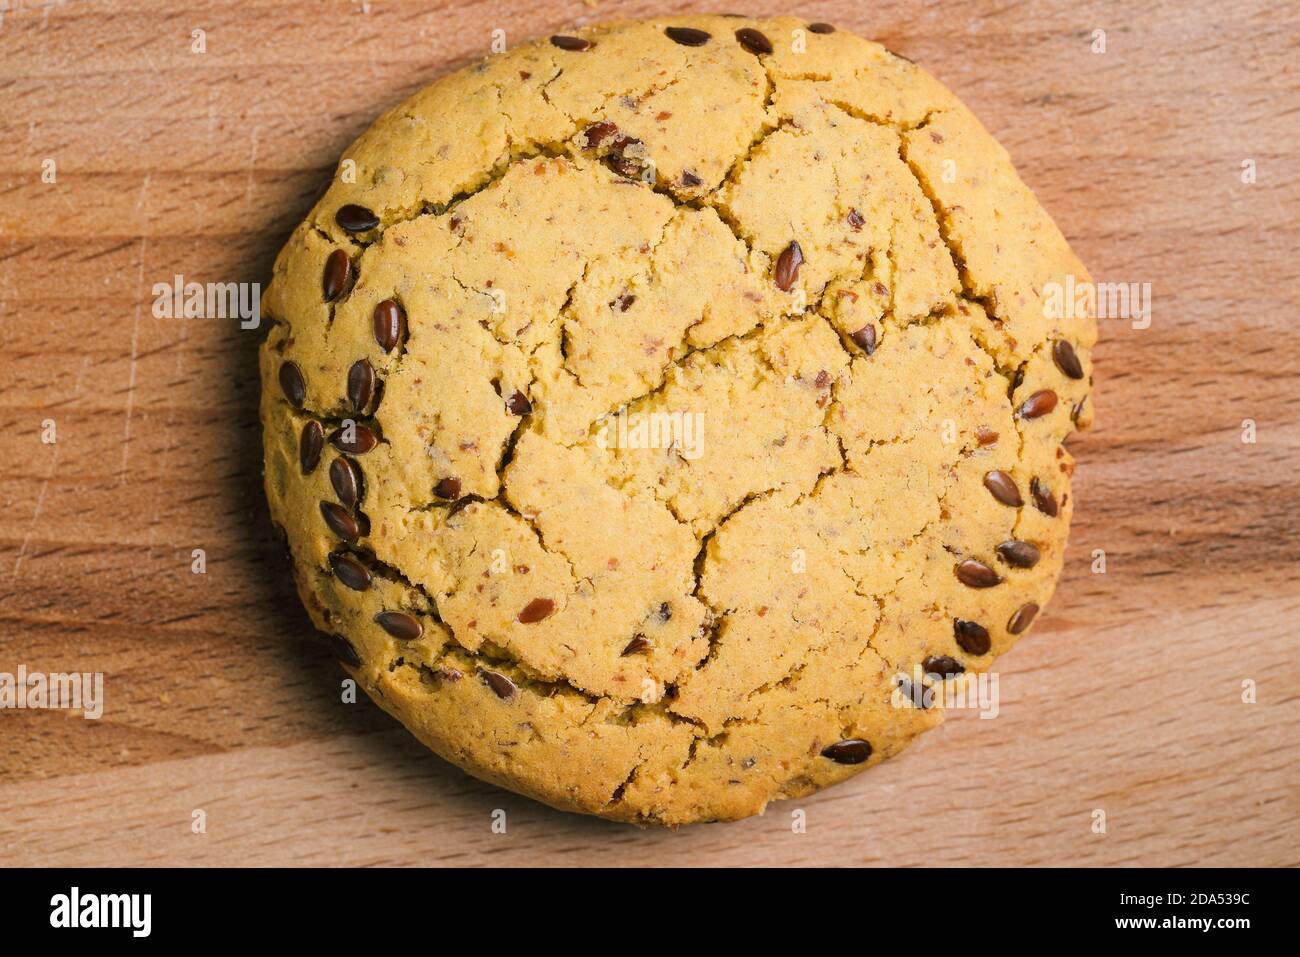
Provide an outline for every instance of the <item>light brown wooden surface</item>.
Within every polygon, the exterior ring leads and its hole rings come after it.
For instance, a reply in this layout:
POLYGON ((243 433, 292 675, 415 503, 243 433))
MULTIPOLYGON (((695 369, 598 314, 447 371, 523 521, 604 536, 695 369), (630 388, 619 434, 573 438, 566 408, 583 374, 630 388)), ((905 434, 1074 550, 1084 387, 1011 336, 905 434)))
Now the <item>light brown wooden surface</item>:
POLYGON ((1300 864, 1300 561, 1297 297, 1300 7, 1278 4, 1049 2, 744 4, 753 14, 796 12, 874 37, 928 67, 969 104, 1003 143, 1098 280, 1152 283, 1152 327, 1102 322, 1095 431, 1070 443, 1080 461, 1075 529, 1061 590, 1030 638, 999 663, 1002 705, 996 721, 959 713, 900 757, 842 786, 742 823, 653 833, 559 813, 474 781, 425 752, 371 704, 339 702, 341 672, 313 638, 269 529, 261 493, 255 333, 224 320, 155 320, 150 289, 159 280, 266 281, 274 254, 329 176, 340 152, 381 110, 430 80, 487 52, 494 27, 513 43, 588 19, 684 10, 681 3, 275 2, 213 4, 156 1, 0 4, 0 240, 0 670, 103 671, 107 705, 98 723, 60 712, 0 711, 0 864, 1185 864, 1300 864), (190 573, 191 549, 207 550, 207 574, 190 573), (508 833, 491 833, 494 808, 507 810, 508 833), (207 53, 191 53, 191 30, 206 30, 207 53), (207 812, 207 834, 190 833, 193 810, 207 812), (790 832, 794 809, 807 812, 807 834, 790 832), (1094 548, 1106 550, 1106 574, 1089 570, 1094 548), (44 419, 56 420, 57 443, 40 442, 44 419), (1244 680, 1257 682, 1258 703, 1241 702, 1244 680), (1240 181, 1246 159, 1257 163, 1258 183, 1240 181), (56 161, 56 183, 41 182, 43 160, 56 161), (1092 833, 1094 810, 1106 811, 1107 833, 1092 833), (1095 29, 1106 30, 1106 53, 1090 50, 1095 29), (1244 419, 1257 423, 1257 442, 1242 442, 1244 419))

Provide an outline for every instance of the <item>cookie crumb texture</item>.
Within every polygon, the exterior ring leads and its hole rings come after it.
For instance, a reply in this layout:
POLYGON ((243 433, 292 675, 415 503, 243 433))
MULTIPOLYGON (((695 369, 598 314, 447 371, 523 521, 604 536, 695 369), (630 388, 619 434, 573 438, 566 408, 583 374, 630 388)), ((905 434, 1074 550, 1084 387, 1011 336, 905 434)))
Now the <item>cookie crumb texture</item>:
POLYGON ((1088 276, 993 138, 949 92, 917 66, 845 31, 801 21, 694 16, 593 27, 529 44, 438 81, 381 117, 346 153, 331 187, 280 253, 264 303, 272 327, 261 353, 267 497, 287 537, 299 589, 316 624, 366 691, 437 753, 476 775, 558 807, 630 822, 672 824, 755 815, 771 800, 811 794, 894 754, 943 716, 897 693, 900 675, 980 673, 1024 633, 1055 587, 1070 519, 1072 461, 1061 440, 1088 420, 1093 320, 1044 318, 1043 285, 1088 276), (699 448, 620 441, 611 412, 630 424, 699 415, 699 448))

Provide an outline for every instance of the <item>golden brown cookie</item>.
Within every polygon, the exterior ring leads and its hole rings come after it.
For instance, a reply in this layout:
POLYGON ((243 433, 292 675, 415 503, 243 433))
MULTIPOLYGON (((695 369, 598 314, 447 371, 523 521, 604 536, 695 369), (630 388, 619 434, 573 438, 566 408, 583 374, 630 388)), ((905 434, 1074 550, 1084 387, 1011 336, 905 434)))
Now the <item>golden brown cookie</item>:
POLYGON ((917 66, 847 32, 798 20, 692 16, 594 27, 527 45, 440 80, 382 116, 345 154, 330 188, 278 257, 264 307, 273 326, 261 354, 267 490, 274 519, 286 530, 300 591, 314 621, 367 692, 438 754, 479 776, 553 805, 620 820, 669 824, 749 816, 774 799, 809 794, 894 754, 943 715, 917 691, 988 669, 1045 606, 1061 568, 1070 516, 1072 460, 1061 440, 1087 422, 1094 321, 1048 317, 1044 288, 1088 275, 991 136, 951 94, 917 66))

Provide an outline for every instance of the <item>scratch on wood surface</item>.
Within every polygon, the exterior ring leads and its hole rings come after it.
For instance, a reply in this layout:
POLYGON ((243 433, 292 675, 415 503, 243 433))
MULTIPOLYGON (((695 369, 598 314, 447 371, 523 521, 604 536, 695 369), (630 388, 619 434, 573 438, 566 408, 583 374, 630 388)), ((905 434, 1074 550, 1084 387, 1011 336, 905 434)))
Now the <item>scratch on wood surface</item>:
MULTIPOLYGON (((57 420, 55 424, 56 432, 54 446, 50 467, 45 474, 40 486, 32 516, 27 530, 22 540, 12 572, 12 577, 17 578, 29 545, 38 527, 49 485, 52 478, 57 470, 61 446, 57 436, 57 420)), ((72 402, 80 395, 84 376, 90 362, 90 356, 83 356, 79 372, 74 384, 72 402)))
MULTIPOLYGON (((130 347, 131 351, 124 428, 122 443, 122 458, 120 470, 119 487, 127 484, 132 422, 137 378, 139 326, 144 290, 144 274, 148 243, 148 212, 147 207, 141 231, 139 261, 130 347)), ((151 175, 145 174, 135 206, 138 210, 146 202, 151 175)))

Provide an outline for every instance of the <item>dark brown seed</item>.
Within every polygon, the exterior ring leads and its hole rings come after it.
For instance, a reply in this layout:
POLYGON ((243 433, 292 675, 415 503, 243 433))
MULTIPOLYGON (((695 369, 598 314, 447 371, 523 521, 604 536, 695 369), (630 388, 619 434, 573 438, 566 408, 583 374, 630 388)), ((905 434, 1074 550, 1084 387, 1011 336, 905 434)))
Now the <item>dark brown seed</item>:
POLYGON ((364 454, 377 446, 379 437, 369 428, 354 423, 350 426, 337 428, 330 435, 329 440, 338 450, 352 454, 364 454))
POLYGON ((517 616, 517 620, 523 624, 537 623, 548 617, 553 613, 555 605, 553 600, 546 598, 536 598, 529 602, 517 616))
POLYGON ((904 699, 909 701, 914 707, 926 710, 929 706, 926 699, 926 692, 930 689, 923 683, 914 684, 908 677, 899 677, 898 682, 898 687, 904 699))
POLYGON ((332 634, 327 636, 332 651, 339 660, 348 665, 355 668, 360 667, 362 662, 354 646, 343 636, 336 634, 332 634))
POLYGON ((351 366, 347 378, 347 392, 349 401, 354 411, 363 412, 370 403, 374 393, 375 381, 375 376, 373 368, 367 359, 359 359, 351 366))
POLYGON ((361 526, 357 519, 350 514, 347 510, 337 503, 322 501, 319 508, 328 527, 343 540, 351 543, 356 541, 361 535, 361 526))
POLYGON ((611 154, 609 164, 611 169, 625 178, 631 180, 640 180, 648 168, 642 161, 631 157, 625 157, 620 153, 611 154))
POLYGON ((455 477, 448 477, 439 481, 434 488, 434 494, 443 499, 454 500, 460 498, 461 488, 461 481, 455 477))
POLYGON ((499 698, 509 701, 515 699, 518 695, 518 690, 515 684, 507 677, 501 673, 479 668, 478 673, 484 682, 499 698))
POLYGON ((374 212, 363 206, 355 204, 347 204, 336 210, 336 222, 343 229, 349 232, 363 232, 376 228, 380 223, 380 219, 374 212))
POLYGON ((669 38, 682 45, 697 47, 704 45, 711 39, 711 34, 699 29, 684 27, 667 27, 664 32, 669 38))
POLYGON ((283 392, 290 404, 297 408, 301 408, 305 402, 306 394, 306 386, 302 373, 296 364, 290 361, 285 361, 279 369, 279 379, 283 392))
POLYGON ((1058 513, 1058 506, 1055 498, 1051 491, 1036 477, 1031 480, 1030 490, 1033 502, 1039 511, 1051 517, 1056 517, 1058 513))
POLYGON ((1007 564, 1020 568, 1033 568, 1039 561, 1041 556, 1038 548, 1030 542, 1015 540, 1008 540, 998 545, 996 549, 999 555, 1007 564))
POLYGON ((847 217, 847 221, 850 227, 855 231, 860 231, 865 223, 865 221, 861 214, 855 209, 850 209, 847 217))
POLYGON ((1052 351, 1055 363, 1062 373, 1068 377, 1077 380, 1083 378, 1084 372, 1080 361, 1072 345, 1064 339, 1059 339, 1054 342, 1052 351))
POLYGON ((331 483, 340 502, 348 510, 354 509, 361 497, 362 481, 360 468, 354 461, 343 456, 334 458, 329 469, 331 483))
POLYGON ((984 475, 983 483, 996 500, 1005 505, 1017 508, 1023 506, 1024 502, 1021 494, 1013 478, 1007 472, 999 470, 991 470, 984 475))
POLYGON ((533 407, 527 397, 521 391, 515 391, 507 401, 506 406, 509 412, 517 416, 523 416, 533 413, 533 407))
POLYGON ((682 174, 681 179, 682 186, 690 188, 702 185, 702 179, 696 174, 689 170, 685 170, 682 174))
POLYGON ((1057 406, 1057 395, 1052 389, 1036 391, 1022 404, 1019 411, 1022 418, 1029 419, 1036 418, 1051 412, 1057 406))
POLYGON ((844 739, 823 749, 820 755, 841 764, 852 765, 864 763, 870 756, 872 752, 871 744, 862 739, 844 739))
POLYGON ((983 626, 973 621, 958 619, 953 619, 955 640, 961 649, 972 655, 982 655, 989 652, 991 645, 990 633, 983 626))
POLYGON ((774 280, 777 286, 783 291, 789 291, 796 281, 799 268, 803 264, 804 260, 801 248, 797 241, 792 241, 782 252, 778 257, 774 272, 774 280))
POLYGON ((563 50, 574 52, 580 52, 590 50, 593 45, 587 40, 576 37, 564 35, 555 35, 550 37, 550 42, 556 47, 563 50))
POLYGON ((756 55, 773 54, 773 47, 771 41, 762 33, 756 29, 750 28, 742 28, 735 32, 736 39, 744 49, 756 55))
POLYGON ((403 309, 395 300, 388 299, 381 302, 375 307, 373 315, 373 327, 376 340, 382 350, 387 353, 392 351, 405 338, 406 321, 403 309))
POLYGON ((590 149, 598 148, 607 140, 617 137, 619 132, 618 128, 613 122, 602 121, 594 124, 587 128, 585 132, 586 147, 590 149))
POLYGON ((638 636, 633 638, 623 650, 620 655, 624 657, 643 652, 649 649, 650 643, 644 636, 638 636))
POLYGON ((810 24, 808 28, 811 32, 819 34, 830 34, 835 32, 835 27, 828 23, 820 22, 810 24))
POLYGON ((312 473, 318 465, 325 441, 323 428, 318 421, 313 420, 307 423, 303 428, 300 439, 300 466, 303 474, 307 475, 312 473))
POLYGON ((376 616, 376 622, 391 636, 400 640, 406 641, 418 639, 422 634, 423 628, 421 623, 411 615, 399 612, 385 611, 376 616))
POLYGON ((371 583, 372 577, 370 572, 364 565, 347 555, 338 553, 330 554, 329 561, 334 574, 344 585, 354 590, 361 591, 367 590, 371 583))
POLYGON ((995 586, 1003 581, 991 567, 980 562, 968 559, 958 563, 955 567, 956 576, 963 584, 973 588, 986 588, 995 586))
POLYGON ((875 350, 877 342, 877 335, 874 325, 869 324, 851 334, 850 338, 857 345, 869 356, 873 354, 875 350))
POLYGON ((346 288, 350 279, 351 271, 351 263, 346 251, 342 249, 336 249, 328 257, 324 268, 323 279, 323 293, 325 302, 331 302, 338 298, 346 288))
POLYGON ((623 294, 611 303, 611 307, 617 309, 621 312, 625 312, 636 302, 636 296, 631 294, 623 294))
POLYGON ((922 663, 925 673, 940 676, 945 678, 963 673, 966 667, 950 656, 928 656, 922 663))
POLYGON ((999 438, 999 433, 985 426, 979 426, 976 433, 978 443, 982 448, 996 443, 999 438))
POLYGON ((1018 635, 1028 628, 1039 610, 1039 606, 1031 602, 1022 606, 1013 614, 1008 623, 1007 628, 1008 632, 1013 635, 1018 635))
POLYGON ((660 605, 657 613, 660 621, 665 623, 671 620, 673 612, 669 602, 665 602, 660 605))

